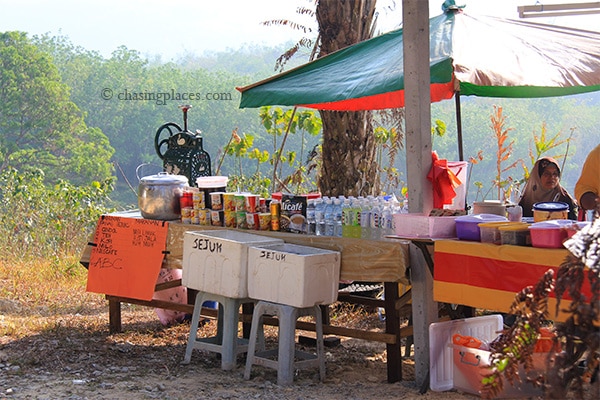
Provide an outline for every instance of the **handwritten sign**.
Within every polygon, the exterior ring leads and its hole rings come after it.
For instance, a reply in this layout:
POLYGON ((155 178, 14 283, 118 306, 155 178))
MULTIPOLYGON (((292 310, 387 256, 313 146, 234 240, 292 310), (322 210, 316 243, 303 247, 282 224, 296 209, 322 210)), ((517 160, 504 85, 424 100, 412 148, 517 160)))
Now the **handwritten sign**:
POLYGON ((97 225, 88 270, 87 291, 144 300, 151 300, 163 260, 166 247, 166 240, 168 228, 168 223, 163 221, 140 219, 124 218, 116 216, 102 216, 97 225))

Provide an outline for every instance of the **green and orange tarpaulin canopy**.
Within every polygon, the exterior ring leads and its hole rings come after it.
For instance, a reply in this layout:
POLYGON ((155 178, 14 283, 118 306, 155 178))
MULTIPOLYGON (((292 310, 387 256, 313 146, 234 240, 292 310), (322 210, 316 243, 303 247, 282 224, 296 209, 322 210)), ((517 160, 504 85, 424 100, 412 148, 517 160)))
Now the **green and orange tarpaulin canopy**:
MULTIPOLYGON (((465 12, 452 10, 430 19, 430 52, 431 102, 452 98, 455 94, 505 98, 531 98, 569 95, 600 90, 600 33, 536 23, 485 16, 472 16, 465 12)), ((267 79, 238 89, 242 94, 240 108, 258 107, 266 105, 299 106, 324 110, 356 111, 404 107, 403 29, 399 29, 351 46, 267 79)))

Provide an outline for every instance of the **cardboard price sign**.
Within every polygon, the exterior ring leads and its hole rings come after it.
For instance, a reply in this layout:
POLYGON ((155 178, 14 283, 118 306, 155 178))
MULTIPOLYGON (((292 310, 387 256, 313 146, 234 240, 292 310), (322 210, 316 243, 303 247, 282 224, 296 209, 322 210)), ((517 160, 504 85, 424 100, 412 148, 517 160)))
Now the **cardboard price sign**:
POLYGON ((126 218, 115 216, 102 216, 97 225, 88 270, 87 291, 148 301, 152 299, 165 252, 168 223, 164 221, 126 218))

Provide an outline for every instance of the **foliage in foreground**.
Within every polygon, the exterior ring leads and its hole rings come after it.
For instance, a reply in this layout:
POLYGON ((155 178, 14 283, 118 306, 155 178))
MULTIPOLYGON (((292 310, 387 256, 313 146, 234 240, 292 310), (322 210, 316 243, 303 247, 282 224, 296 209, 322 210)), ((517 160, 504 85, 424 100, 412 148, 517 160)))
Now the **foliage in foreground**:
POLYGON ((100 215, 108 211, 104 205, 112 188, 112 181, 94 182, 87 186, 75 186, 63 180, 51 185, 46 184, 43 172, 20 172, 14 169, 8 169, 0 174, 0 260, 4 261, 42 258, 51 259, 80 252, 100 215))
POLYGON ((573 390, 582 397, 587 385, 599 385, 598 367, 600 360, 600 331, 597 327, 600 323, 600 218, 596 218, 590 227, 579 232, 565 245, 571 252, 560 266, 555 280, 553 270, 547 271, 536 285, 527 287, 517 294, 509 312, 517 316, 515 323, 504 331, 490 346, 492 350, 491 362, 493 366, 492 371, 484 380, 483 395, 488 398, 495 397, 502 391, 505 379, 512 383, 520 380, 519 366, 522 366, 527 374, 527 380, 537 386, 543 386, 545 398, 565 398, 568 391, 573 390), (547 368, 546 373, 531 377, 529 373, 533 367, 533 353, 543 326, 549 318, 548 303, 549 295, 554 291, 557 301, 555 316, 559 312, 562 298, 566 295, 570 296, 571 302, 567 309, 562 309, 568 316, 564 323, 556 324, 553 350, 548 351, 547 368), (590 284, 591 297, 587 298, 582 289, 586 279, 590 284))

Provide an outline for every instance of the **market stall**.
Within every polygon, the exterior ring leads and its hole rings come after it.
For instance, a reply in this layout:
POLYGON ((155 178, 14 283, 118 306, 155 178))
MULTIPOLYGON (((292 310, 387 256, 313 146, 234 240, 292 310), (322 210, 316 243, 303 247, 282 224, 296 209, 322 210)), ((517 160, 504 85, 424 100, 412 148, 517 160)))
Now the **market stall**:
MULTIPOLYGON (((385 332, 368 331, 327 324, 323 327, 324 333, 385 343, 388 356, 388 382, 394 382, 402 379, 400 339, 403 335, 400 329, 401 306, 408 301, 399 295, 398 283, 405 280, 408 263, 408 244, 402 241, 372 240, 338 237, 317 236, 271 231, 255 231, 256 234, 280 238, 289 243, 339 251, 341 255, 340 278, 344 280, 358 280, 364 282, 384 282, 385 300, 363 299, 370 305, 384 308, 386 313, 386 327, 385 332)), ((81 258, 81 263, 89 268, 89 277, 98 274, 103 275, 108 271, 124 275, 130 266, 125 262, 132 253, 134 247, 143 248, 150 243, 139 240, 132 248, 132 242, 119 244, 116 238, 120 229, 130 229, 134 223, 143 223, 148 227, 146 237, 157 237, 151 231, 154 225, 166 229, 166 239, 164 249, 159 249, 154 256, 149 252, 141 258, 148 275, 152 275, 145 285, 144 290, 154 292, 157 273, 151 269, 151 263, 158 262, 158 268, 178 269, 182 268, 184 248, 183 240, 185 232, 191 231, 227 229, 221 227, 201 226, 176 222, 152 221, 143 219, 138 212, 125 212, 103 217, 97 226, 103 226, 102 221, 108 218, 111 222, 110 228, 98 229, 94 238, 87 247, 81 258), (103 248, 102 261, 91 251, 95 248, 103 248)), ((102 292, 109 302, 110 332, 117 332, 121 330, 121 303, 127 303, 176 310, 189 313, 193 313, 193 305, 179 302, 159 301, 143 295, 137 296, 129 296, 113 286, 102 292)), ((307 330, 314 330, 314 324, 300 321, 297 328, 307 330)), ((340 301, 361 302, 357 296, 340 297, 340 301)), ((162 288, 182 285, 180 280, 162 284, 162 288)), ((241 315, 242 322, 250 323, 251 315, 241 315)), ((207 316, 215 316, 216 311, 202 309, 207 316)), ((117 281, 114 276, 104 281, 111 285, 117 281)), ((132 278, 128 278, 123 286, 128 287, 132 278)), ((144 270, 138 270, 138 276, 145 275, 144 270)), ((88 288, 96 282, 90 282, 88 277, 88 288)), ((96 285, 94 291, 100 290, 96 285)))

